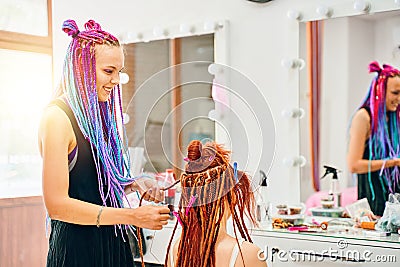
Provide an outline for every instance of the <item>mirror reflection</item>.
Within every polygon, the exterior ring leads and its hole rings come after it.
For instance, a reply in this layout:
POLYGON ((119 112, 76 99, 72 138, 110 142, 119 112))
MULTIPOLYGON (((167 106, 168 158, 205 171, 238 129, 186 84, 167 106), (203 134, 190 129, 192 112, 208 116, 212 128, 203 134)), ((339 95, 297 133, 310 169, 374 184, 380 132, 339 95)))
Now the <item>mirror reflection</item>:
POLYGON ((128 83, 123 86, 123 110, 129 119, 126 123, 127 138, 130 147, 144 147, 145 163, 143 167, 145 172, 162 172, 169 168, 183 166, 181 152, 191 140, 209 138, 214 139, 215 131, 213 122, 207 118, 207 114, 215 107, 211 95, 211 84, 213 77, 207 70, 208 64, 197 64, 195 72, 201 76, 201 81, 209 81, 209 83, 196 83, 184 84, 174 88, 170 88, 174 80, 185 80, 185 73, 176 73, 172 71, 161 81, 156 80, 151 87, 138 94, 138 89, 156 74, 162 71, 169 72, 168 68, 177 64, 196 61, 214 62, 214 34, 203 35, 136 43, 124 44, 126 53, 125 70, 130 78, 128 83), (202 99, 202 101, 196 101, 195 105, 184 104, 194 99, 202 99), (173 166, 175 162, 181 162, 182 166, 173 166), (151 110, 147 110, 147 106, 151 106, 151 110), (175 142, 180 139, 180 143, 175 142))
POLYGON ((305 202, 310 206, 321 206, 321 198, 325 197, 332 184, 331 176, 320 180, 326 171, 324 164, 338 169, 338 186, 342 192, 342 207, 357 199, 357 178, 348 171, 346 159, 348 140, 348 132, 352 116, 363 100, 368 90, 373 74, 368 74, 368 66, 370 62, 377 61, 381 64, 386 63, 398 68, 400 64, 400 11, 390 11, 371 14, 331 19, 320 21, 318 35, 313 39, 319 42, 312 48, 307 40, 310 35, 310 31, 305 23, 300 23, 300 58, 306 59, 307 65, 300 73, 300 107, 304 109, 307 115, 300 122, 300 154, 307 158, 307 165, 301 169, 301 200, 305 202), (312 78, 319 83, 319 98, 315 93, 311 94, 310 87, 312 78), (319 68, 311 69, 310 64, 310 59, 319 58, 319 68), (317 130, 312 134, 312 122, 317 130), (317 102, 311 107, 312 98, 317 102), (312 119, 311 113, 315 113, 312 119))

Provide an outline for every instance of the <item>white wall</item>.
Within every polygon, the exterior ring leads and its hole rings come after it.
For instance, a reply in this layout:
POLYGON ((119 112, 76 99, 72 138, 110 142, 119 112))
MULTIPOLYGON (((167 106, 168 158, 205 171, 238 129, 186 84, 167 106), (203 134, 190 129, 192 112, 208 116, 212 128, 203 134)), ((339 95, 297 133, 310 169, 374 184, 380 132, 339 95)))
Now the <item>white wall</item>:
MULTIPOLYGON (((297 107, 299 99, 298 92, 298 71, 284 69, 280 63, 283 58, 294 58, 298 56, 298 22, 289 19, 286 15, 288 9, 292 8, 304 11, 303 18, 308 19, 316 16, 315 9, 322 0, 278 0, 265 4, 259 4, 241 0, 208 0, 198 1, 176 0, 150 0, 146 1, 132 0, 122 0, 113 2, 102 0, 90 1, 72 0, 66 1, 54 0, 53 9, 53 26, 54 60, 56 80, 61 70, 64 52, 70 39, 61 30, 62 21, 70 18, 75 19, 80 27, 89 19, 97 20, 106 30, 118 35, 125 32, 134 30, 151 32, 152 28, 159 25, 167 26, 200 21, 225 19, 229 21, 229 33, 228 37, 229 51, 229 64, 252 80, 262 92, 269 103, 275 122, 275 129, 269 129, 275 132, 275 143, 276 150, 272 167, 269 173, 270 184, 270 199, 275 202, 284 200, 288 202, 294 202, 300 200, 299 169, 285 167, 282 163, 283 157, 299 155, 299 126, 296 120, 282 118, 281 111, 286 107, 297 107)), ((324 1, 334 7, 335 15, 354 13, 353 7, 353 1, 349 0, 324 1)), ((266 147, 274 147, 268 139, 271 134, 265 133, 262 138, 249 140, 249 147, 256 149, 262 144, 266 147)), ((234 147, 234 156, 240 167, 242 161, 246 161, 247 155, 246 148, 234 147)), ((372 0, 374 9, 393 8, 393 1, 385 0, 372 0)), ((265 159, 261 159, 260 166, 250 165, 248 170, 251 175, 260 168, 265 170, 269 167, 264 164, 265 159)), ((231 131, 232 139, 241 140, 242 136, 236 136, 233 128, 231 131)), ((238 93, 249 97, 244 89, 238 93)))

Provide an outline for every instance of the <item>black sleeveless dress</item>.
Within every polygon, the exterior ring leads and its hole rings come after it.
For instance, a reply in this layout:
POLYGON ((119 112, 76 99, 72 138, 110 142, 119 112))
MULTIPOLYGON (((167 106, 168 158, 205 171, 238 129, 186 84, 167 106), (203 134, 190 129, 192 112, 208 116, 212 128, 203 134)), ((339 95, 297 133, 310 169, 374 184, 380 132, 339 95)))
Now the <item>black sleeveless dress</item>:
MULTIPOLYGON (((55 220, 51 220, 51 232, 49 242, 49 249, 47 259, 47 267, 120 267, 134 266, 132 253, 130 247, 127 234, 123 231, 125 242, 121 235, 121 231, 112 226, 79 225, 55 220)), ((103 205, 98 187, 98 180, 95 166, 89 142, 84 137, 70 108, 62 101, 58 99, 51 103, 60 107, 68 116, 71 122, 77 141, 78 150, 76 162, 69 174, 69 197, 99 205, 103 205)))
MULTIPOLYGON (((388 198, 390 192, 388 186, 384 180, 383 182, 384 177, 380 177, 380 170, 370 173, 370 182, 368 177, 368 173, 358 174, 358 199, 367 198, 371 208, 372 212, 376 215, 382 216, 385 208, 386 202, 388 198), (371 185, 373 189, 373 193, 371 189, 371 185), (373 194, 376 196, 373 199, 373 194)), ((369 147, 369 139, 366 139, 365 146, 363 155, 363 159, 369 160, 369 156, 370 152, 369 147)), ((368 113, 371 119, 371 112, 369 107, 364 107, 368 113)), ((395 190, 396 192, 400 192, 399 186, 397 186, 395 190)))

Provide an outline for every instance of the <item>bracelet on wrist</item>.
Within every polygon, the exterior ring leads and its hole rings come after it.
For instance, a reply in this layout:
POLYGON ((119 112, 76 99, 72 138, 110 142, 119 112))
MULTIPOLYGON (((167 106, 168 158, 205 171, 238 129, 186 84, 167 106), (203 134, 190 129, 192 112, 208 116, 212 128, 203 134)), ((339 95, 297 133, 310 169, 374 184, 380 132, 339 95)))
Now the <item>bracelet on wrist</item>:
POLYGON ((104 208, 104 206, 100 206, 102 207, 100 208, 98 213, 97 216, 96 225, 99 229, 100 225, 100 219, 102 212, 104 208))

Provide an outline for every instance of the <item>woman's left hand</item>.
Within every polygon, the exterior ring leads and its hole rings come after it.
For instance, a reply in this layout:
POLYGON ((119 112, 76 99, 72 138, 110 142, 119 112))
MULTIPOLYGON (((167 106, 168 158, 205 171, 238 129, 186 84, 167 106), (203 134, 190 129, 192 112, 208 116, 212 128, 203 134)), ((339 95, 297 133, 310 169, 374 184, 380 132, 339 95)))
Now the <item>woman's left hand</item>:
POLYGON ((164 200, 164 192, 158 184, 156 180, 147 177, 143 177, 137 179, 131 184, 126 187, 129 187, 131 191, 136 191, 137 189, 141 195, 145 194, 144 195, 143 199, 147 201, 153 201, 156 203, 163 202, 164 200))

